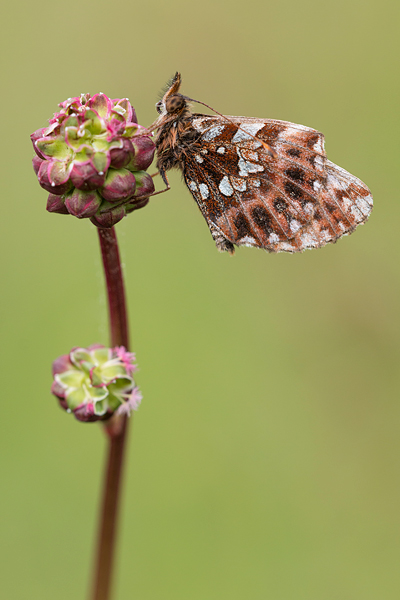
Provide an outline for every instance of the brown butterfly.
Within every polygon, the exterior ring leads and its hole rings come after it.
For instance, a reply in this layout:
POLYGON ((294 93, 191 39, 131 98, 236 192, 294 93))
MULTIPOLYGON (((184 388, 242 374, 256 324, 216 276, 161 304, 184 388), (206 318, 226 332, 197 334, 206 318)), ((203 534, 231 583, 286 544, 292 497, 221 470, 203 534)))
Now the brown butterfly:
POLYGON ((323 134, 311 128, 283 121, 243 117, 210 116, 202 114, 193 114, 188 107, 189 98, 180 94, 181 76, 177 72, 168 89, 156 106, 160 115, 151 128, 156 131, 157 167, 168 189, 169 185, 166 173, 169 169, 177 167, 182 171, 186 184, 200 208, 219 250, 234 253, 234 245, 256 246, 271 252, 295 252, 322 246, 352 232, 360 224, 366 221, 371 212, 373 201, 369 190, 364 183, 326 158, 323 134))

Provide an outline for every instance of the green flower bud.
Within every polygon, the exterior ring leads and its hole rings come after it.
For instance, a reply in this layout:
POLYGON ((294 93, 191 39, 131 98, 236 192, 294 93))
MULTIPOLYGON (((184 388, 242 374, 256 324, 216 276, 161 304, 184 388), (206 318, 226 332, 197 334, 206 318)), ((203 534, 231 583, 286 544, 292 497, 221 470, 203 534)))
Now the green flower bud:
POLYGON ((52 392, 58 399, 61 407, 68 412, 73 412, 78 420, 86 422, 109 419, 113 414, 129 414, 133 410, 137 410, 142 398, 132 376, 137 367, 135 363, 135 355, 126 351, 125 347, 107 348, 101 345, 93 345, 88 348, 74 348, 69 355, 64 355, 55 360, 53 364, 53 378, 52 392))

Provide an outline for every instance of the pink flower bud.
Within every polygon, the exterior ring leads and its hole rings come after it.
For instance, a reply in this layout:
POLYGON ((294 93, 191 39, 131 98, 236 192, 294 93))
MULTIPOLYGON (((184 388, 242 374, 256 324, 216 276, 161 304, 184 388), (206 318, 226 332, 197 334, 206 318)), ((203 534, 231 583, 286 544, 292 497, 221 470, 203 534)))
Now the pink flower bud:
POLYGON ((132 143, 126 138, 121 138, 122 147, 120 148, 115 147, 110 150, 111 161, 110 166, 116 169, 120 169, 124 167, 130 163, 134 155, 134 149, 132 143))
POLYGON ((148 204, 149 202, 149 198, 143 198, 141 199, 135 200, 125 205, 125 210, 126 214, 129 214, 135 210, 142 208, 148 204))
POLYGON ((70 214, 66 206, 65 207, 64 197, 50 193, 48 197, 46 209, 48 212, 52 212, 62 214, 70 214))
POLYGON ((40 159, 37 155, 35 155, 32 160, 33 167, 36 175, 38 175, 39 169, 43 161, 44 160, 40 159))
POLYGON ((132 140, 132 144, 135 151, 135 155, 129 164, 127 168, 133 171, 139 171, 146 170, 151 164, 153 160, 155 151, 155 145, 151 138, 147 136, 135 136, 132 140))
POLYGON ((75 188, 70 193, 65 196, 65 205, 69 213, 79 218, 83 218, 92 217, 98 210, 102 202, 101 196, 95 191, 85 191, 75 188))
POLYGON ((105 200, 111 201, 126 200, 135 194, 136 183, 134 175, 126 169, 121 169, 117 170, 113 169, 109 169, 102 192, 102 195, 105 200))
POLYGON ((91 222, 98 227, 103 228, 111 228, 123 218, 126 214, 125 205, 120 205, 113 209, 107 211, 103 213, 98 213, 91 218, 91 222))
POLYGON ((118 98, 111 101, 114 105, 114 111, 121 110, 125 111, 123 114, 127 123, 138 123, 136 113, 133 107, 127 98, 119 99, 118 98))
POLYGON ((49 171, 52 166, 53 162, 50 160, 44 160, 40 166, 38 173, 38 178, 41 186, 47 191, 53 194, 57 195, 61 195, 67 192, 71 187, 71 183, 69 180, 62 184, 56 185, 54 181, 51 183, 49 176, 49 171))
POLYGON ((83 163, 75 162, 70 173, 70 178, 72 183, 76 188, 87 191, 94 190, 104 185, 105 177, 104 173, 101 174, 97 172, 93 165, 89 162, 83 163))
POLYGON ((43 159, 43 161, 46 157, 41 153, 36 144, 37 140, 42 138, 43 136, 43 132, 44 132, 46 128, 41 128, 32 133, 30 137, 33 145, 34 150, 39 158, 43 159))
POLYGON ((155 189, 153 179, 147 172, 143 171, 139 171, 134 173, 135 178, 136 182, 136 186, 135 197, 138 198, 142 196, 151 195, 155 189))
POLYGON ((109 419, 111 415, 106 413, 106 414, 99 418, 95 413, 94 403, 88 403, 86 404, 82 404, 74 410, 74 415, 76 419, 82 422, 93 422, 99 420, 109 419))

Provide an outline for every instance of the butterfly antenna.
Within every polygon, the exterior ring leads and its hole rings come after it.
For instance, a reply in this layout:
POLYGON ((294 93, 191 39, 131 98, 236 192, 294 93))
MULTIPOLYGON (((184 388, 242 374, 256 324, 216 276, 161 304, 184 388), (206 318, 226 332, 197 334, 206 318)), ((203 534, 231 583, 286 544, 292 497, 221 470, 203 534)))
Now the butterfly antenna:
POLYGON ((215 113, 231 123, 236 127, 258 142, 261 143, 267 152, 271 157, 276 158, 277 154, 269 145, 260 139, 250 133, 239 126, 227 116, 222 114, 210 106, 203 102, 190 98, 186 96, 183 96, 184 99, 193 102, 200 104, 208 108, 215 113))

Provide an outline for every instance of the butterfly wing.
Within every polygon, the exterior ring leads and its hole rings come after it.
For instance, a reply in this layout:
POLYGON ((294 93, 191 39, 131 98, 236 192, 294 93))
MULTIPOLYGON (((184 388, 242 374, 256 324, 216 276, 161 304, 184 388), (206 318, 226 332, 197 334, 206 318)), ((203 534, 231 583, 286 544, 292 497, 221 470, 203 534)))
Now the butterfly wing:
POLYGON ((372 209, 372 196, 363 182, 326 159, 323 134, 313 129, 283 121, 239 117, 210 117, 203 115, 192 115, 191 126, 200 134, 197 143, 187 149, 184 167, 184 178, 200 209, 220 250, 234 251, 234 245, 256 246, 271 252, 295 252, 322 246, 352 232, 356 226, 367 219, 372 209), (273 157, 268 149, 272 149, 273 157))

